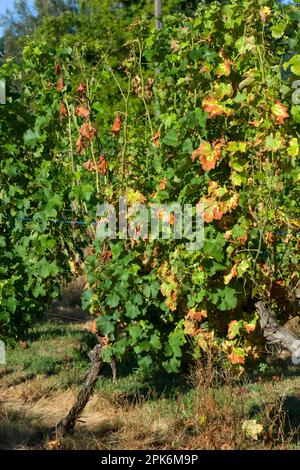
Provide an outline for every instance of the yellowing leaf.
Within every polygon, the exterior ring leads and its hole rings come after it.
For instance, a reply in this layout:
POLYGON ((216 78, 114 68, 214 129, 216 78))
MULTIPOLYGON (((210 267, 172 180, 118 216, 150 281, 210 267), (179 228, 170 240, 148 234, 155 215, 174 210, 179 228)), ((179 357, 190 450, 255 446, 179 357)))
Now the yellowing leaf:
POLYGON ((246 323, 245 322, 244 327, 247 332, 247 333, 251 333, 256 329, 256 325, 257 319, 256 317, 254 320, 248 323, 246 323))
POLYGON ((224 277, 224 283, 225 285, 229 284, 232 279, 237 276, 237 262, 232 268, 230 272, 226 275, 224 277))
POLYGON ((245 272, 249 269, 250 265, 249 261, 245 259, 244 259, 242 260, 241 260, 237 267, 237 277, 239 278, 243 276, 245 272))
POLYGON ((287 150, 288 154, 292 157, 295 157, 299 155, 299 148, 298 139, 296 138, 292 138, 290 142, 287 150))
POLYGON ((245 353, 243 349, 241 348, 233 348, 232 352, 228 356, 228 358, 233 365, 240 364, 244 364, 245 362, 245 353))
POLYGON ((227 144, 227 151, 231 154, 236 154, 234 153, 239 152, 243 153, 246 151, 247 147, 247 142, 239 141, 229 141, 227 144))
POLYGON ((212 145, 208 142, 202 141, 200 145, 192 154, 192 160, 198 158, 204 171, 209 171, 215 168, 217 161, 221 158, 222 142, 214 142, 212 145))
POLYGON ((214 84, 215 94, 216 98, 221 99, 227 96, 231 97, 233 94, 233 88, 231 83, 227 83, 221 82, 222 83, 216 82, 214 84))
POLYGON ((283 144, 284 144, 284 140, 279 133, 276 133, 276 135, 274 137, 273 134, 267 136, 266 139, 265 144, 266 150, 271 151, 277 151, 282 148, 283 144))
POLYGON ((259 13, 263 23, 266 23, 268 19, 271 14, 271 9, 267 6, 263 6, 259 11, 259 13))
POLYGON ((241 186, 245 181, 243 177, 239 174, 235 172, 232 172, 230 176, 230 179, 234 187, 235 186, 241 186))
POLYGON ((231 68, 231 63, 229 60, 225 60, 225 61, 218 65, 216 72, 216 74, 218 78, 224 75, 227 76, 231 75, 230 74, 231 68))
POLYGON ((221 115, 223 114, 227 116, 231 115, 233 111, 229 108, 225 106, 225 104, 219 102, 217 98, 211 96, 204 100, 203 100, 202 104, 204 109, 209 115, 210 118, 221 115))
POLYGON ((289 115, 287 112, 287 108, 277 100, 276 100, 275 104, 272 106, 271 110, 272 114, 275 119, 279 124, 283 124, 285 119, 289 117, 289 115))
POLYGON ((258 440, 258 436, 263 432, 263 427, 261 424, 257 423, 257 421, 253 419, 254 420, 245 420, 242 424, 242 429, 247 437, 254 440, 258 440))
POLYGON ((241 323, 236 320, 234 320, 230 322, 228 326, 228 336, 231 340, 235 338, 239 333, 241 325, 239 324, 241 323))
POLYGON ((126 197, 128 205, 129 204, 144 203, 145 201, 145 197, 138 191, 134 191, 134 189, 130 188, 128 188, 126 192, 126 197))

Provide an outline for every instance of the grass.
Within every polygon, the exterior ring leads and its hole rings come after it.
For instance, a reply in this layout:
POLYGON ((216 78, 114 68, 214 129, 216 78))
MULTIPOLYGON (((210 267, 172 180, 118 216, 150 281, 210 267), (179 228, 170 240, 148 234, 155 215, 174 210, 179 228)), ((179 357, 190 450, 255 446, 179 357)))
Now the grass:
POLYGON ((95 343, 95 338, 88 330, 88 323, 75 325, 49 322, 37 326, 31 330, 26 341, 8 349, 6 366, 0 366, 0 449, 181 449, 300 449, 300 370, 285 363, 269 364, 263 372, 254 372, 236 380, 228 374, 218 371, 210 361, 205 365, 198 364, 188 375, 172 376, 156 371, 145 375, 131 368, 129 364, 119 367, 119 379, 113 383, 109 366, 104 369, 104 374, 98 380, 95 392, 78 423, 74 434, 67 437, 57 436, 51 439, 47 438, 47 430, 56 424, 69 410, 89 366, 87 353, 95 343), (257 436, 247 437, 243 431, 243 422, 253 420, 262 426, 262 432, 257 436))

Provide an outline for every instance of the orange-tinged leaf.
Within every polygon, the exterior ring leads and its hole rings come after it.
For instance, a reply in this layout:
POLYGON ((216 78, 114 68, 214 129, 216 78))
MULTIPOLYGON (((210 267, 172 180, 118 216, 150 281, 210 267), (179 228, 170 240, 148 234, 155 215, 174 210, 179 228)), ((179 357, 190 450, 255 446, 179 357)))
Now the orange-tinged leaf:
POLYGON ((51 440, 46 443, 47 444, 47 448, 50 450, 55 450, 59 449, 62 445, 61 441, 59 440, 51 440))
POLYGON ((203 309, 199 311, 195 311, 197 310, 193 308, 191 309, 189 309, 187 317, 192 318, 190 319, 195 320, 199 322, 207 318, 207 310, 203 309))
POLYGON ((237 320, 233 320, 229 323, 228 328, 228 338, 231 340, 235 338, 239 332, 239 322, 237 320))
POLYGON ((237 352, 233 351, 232 353, 228 355, 228 358, 233 365, 238 364, 244 364, 245 362, 245 356, 243 355, 238 354, 237 352))
POLYGON ((93 140, 96 134, 96 129, 92 124, 88 123, 84 123, 81 127, 80 129, 80 133, 82 137, 88 140, 93 140))
POLYGON ((268 19, 271 14, 272 11, 271 10, 268 6, 264 6, 260 8, 259 13, 260 16, 263 23, 266 23, 268 19))
POLYGON ((102 175, 104 175, 107 173, 108 169, 108 163, 105 157, 103 155, 99 157, 98 162, 95 163, 94 161, 90 159, 84 163, 82 164, 83 168, 90 172, 94 172, 97 170, 98 173, 102 175))
POLYGON ((202 141, 200 145, 192 154, 192 160, 195 160, 195 158, 199 158, 199 160, 204 171, 209 171, 215 168, 216 164, 220 157, 222 148, 222 143, 218 142, 213 143, 212 145, 208 142, 202 141))
POLYGON ((89 159, 88 161, 84 162, 82 166, 83 166, 83 168, 90 172, 94 172, 95 170, 95 165, 93 161, 89 159))
POLYGON ((232 114, 232 110, 228 108, 223 104, 218 101, 215 97, 211 96, 203 100, 202 104, 204 109, 209 115, 210 118, 221 115, 223 114, 228 116, 232 114))
POLYGON ((224 214, 223 207, 222 203, 215 200, 215 199, 211 198, 207 198, 203 200, 204 204, 204 221, 207 223, 211 222, 214 220, 221 220, 224 214))
POLYGON ((175 221, 175 216, 173 212, 170 214, 169 221, 169 223, 172 225, 174 225, 175 221))
POLYGON ((233 194, 228 200, 226 203, 225 208, 225 212, 231 212, 231 210, 236 208, 238 206, 239 200, 239 196, 237 193, 233 193, 233 194))
POLYGON ((275 104, 272 106, 271 110, 272 114, 276 121, 280 124, 284 124, 284 120, 289 117, 289 114, 287 112, 287 108, 277 100, 276 100, 275 104))
POLYGON ((90 115, 90 111, 83 106, 78 106, 75 111, 78 116, 85 119, 88 119, 90 115))
POLYGON ((165 189, 166 187, 166 181, 167 180, 164 179, 160 180, 159 187, 159 188, 161 191, 165 189))
POLYGON ((229 76, 231 71, 231 61, 229 60, 225 60, 225 61, 218 65, 216 73, 217 77, 220 77, 224 75, 227 76, 229 76))
POLYGON ((112 133, 115 135, 118 135, 121 129, 122 122, 120 118, 118 113, 116 113, 116 114, 112 129, 112 133))
POLYGON ((215 98, 219 100, 221 100, 226 96, 230 97, 232 96, 234 92, 233 87, 231 83, 227 83, 216 81, 214 84, 214 88, 215 98))
POLYGON ((208 188, 208 195, 210 196, 213 195, 211 194, 216 195, 216 192, 219 187, 218 183, 215 181, 211 180, 209 183, 208 188))
POLYGON ((208 187, 208 195, 201 198, 200 202, 203 203, 204 209, 204 221, 207 223, 211 222, 214 220, 222 220, 223 215, 237 207, 239 200, 238 194, 232 191, 228 191, 225 186, 221 187, 215 181, 211 181, 208 187))
POLYGON ((225 240, 229 241, 230 239, 231 241, 232 235, 232 230, 227 230, 224 235, 225 240))
POLYGON ((64 82, 64 78, 62 77, 58 80, 57 87, 57 91, 61 93, 63 90, 65 85, 64 82))
POLYGON ((99 174, 104 175, 107 173, 108 169, 108 163, 104 155, 101 155, 97 163, 97 170, 99 174))
POLYGON ((84 95, 86 92, 86 85, 84 83, 80 83, 80 84, 77 89, 77 93, 80 95, 84 95))
POLYGON ((193 161, 201 155, 204 154, 211 152, 211 144, 208 142, 202 141, 198 148, 192 152, 192 159, 193 161))
POLYGON ((160 144, 159 139, 160 135, 160 131, 157 131, 154 136, 152 140, 155 146, 159 146, 160 144))
POLYGON ((180 46, 178 42, 174 39, 172 39, 171 42, 171 46, 170 46, 172 51, 175 53, 179 51, 180 50, 180 46))
POLYGON ((256 329, 256 325, 255 324, 247 323, 244 326, 244 327, 247 332, 247 333, 251 333, 256 329))
POLYGON ((67 110, 64 103, 62 102, 61 101, 59 115, 60 116, 60 120, 62 120, 66 115, 67 117, 67 110))
POLYGON ((85 147, 84 142, 81 136, 79 136, 76 142, 76 149, 77 153, 82 153, 84 151, 85 147))

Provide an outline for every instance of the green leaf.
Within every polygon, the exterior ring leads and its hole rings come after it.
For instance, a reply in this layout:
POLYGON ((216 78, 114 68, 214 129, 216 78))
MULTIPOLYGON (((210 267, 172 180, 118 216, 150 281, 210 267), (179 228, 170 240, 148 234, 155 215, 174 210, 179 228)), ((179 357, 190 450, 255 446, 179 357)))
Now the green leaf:
POLYGON ((117 242, 119 243, 111 243, 110 248, 113 258, 113 259, 117 259, 123 251, 123 247, 121 242, 117 242))
POLYGON ((6 307, 11 313, 15 313, 17 306, 17 301, 14 295, 11 295, 11 296, 7 298, 3 298, 1 301, 2 306, 6 307))
POLYGON ((128 327, 128 331, 130 336, 132 339, 133 343, 135 343, 140 339, 142 332, 140 326, 133 324, 128 327))
POLYGON ((157 281, 153 281, 152 283, 145 286, 143 290, 143 294, 148 298, 152 297, 155 298, 157 294, 160 289, 160 285, 157 281))
POLYGON ((107 336, 114 332, 115 326, 114 321, 111 316, 105 315, 100 315, 99 317, 98 315, 96 322, 97 328, 102 335, 107 335, 107 336))
POLYGON ((273 38, 278 39, 283 36, 284 33, 287 26, 287 23, 283 21, 282 21, 271 27, 271 34, 273 38))
POLYGON ((167 361, 164 361, 162 364, 165 370, 169 373, 174 373, 178 372, 180 368, 181 362, 180 360, 174 357, 173 357, 167 361))
POLYGON ((173 129, 169 131, 162 140, 162 143, 169 146, 176 147, 179 145, 178 135, 177 130, 173 129))
POLYGON ((204 240, 203 249, 204 254, 205 254, 219 262, 221 262, 224 258, 224 254, 223 249, 224 245, 225 247, 226 241, 222 233, 218 233, 216 237, 213 239, 206 239, 204 240))
POLYGON ((193 150, 193 145, 191 139, 190 140, 189 138, 185 140, 182 145, 182 151, 183 153, 191 155, 193 150))
POLYGON ((120 300, 120 297, 115 293, 113 293, 106 296, 106 302, 108 306, 112 308, 116 308, 119 304, 120 300))
MULTIPOLYGON (((300 105, 293 105, 291 108, 291 113, 296 123, 300 123, 300 105)), ((299 71, 300 72, 300 68, 299 71)), ((300 73, 298 74, 300 75, 300 73)))
POLYGON ((54 261, 51 263, 49 263, 44 257, 40 262, 38 272, 42 278, 46 278, 50 276, 56 276, 58 273, 58 267, 54 261))
POLYGON ((283 144, 283 140, 280 134, 278 133, 277 132, 275 136, 273 136, 273 134, 267 136, 266 139, 266 146, 267 150, 272 151, 277 151, 281 148, 283 144))
POLYGON ((87 202, 89 201, 94 191, 94 187, 90 184, 82 184, 79 186, 73 186, 71 191, 70 194, 70 199, 76 198, 77 199, 82 199, 87 202))
POLYGON ((126 316, 132 319, 138 317, 139 313, 139 308, 130 301, 127 301, 125 305, 126 311, 126 316))
POLYGON ((36 298, 40 296, 44 296, 46 293, 46 292, 45 288, 41 285, 38 285, 33 289, 32 293, 33 291, 33 296, 36 298))
POLYGON ((29 129, 25 132, 24 137, 24 141, 25 145, 31 148, 34 148, 39 141, 40 137, 41 137, 37 129, 29 129))
POLYGON ((89 308, 90 307, 92 302, 93 293, 94 292, 90 289, 84 291, 81 298, 82 298, 82 307, 84 310, 89 308))
POLYGON ((215 293, 209 293, 209 297, 214 305, 215 305, 222 311, 230 310, 236 307, 238 302, 237 293, 235 289, 231 287, 227 286, 223 289, 218 288, 215 293))
POLYGON ((237 306, 238 300, 236 290, 227 286, 226 286, 223 292, 224 298, 223 296, 222 301, 220 305, 220 310, 229 310, 233 309, 237 306))
POLYGON ((300 76, 300 55, 298 54, 296 55, 294 55, 284 66, 285 69, 287 69, 287 67, 291 66, 291 70, 295 75, 300 76))
POLYGON ((160 350, 162 346, 161 343, 160 338, 158 334, 154 334, 151 336, 150 343, 151 345, 154 349, 159 350, 160 350))
POLYGON ((151 356, 147 355, 148 356, 139 357, 138 360, 138 364, 141 369, 147 370, 151 367, 153 362, 151 356))
POLYGON ((191 59, 195 61, 198 61, 203 55, 203 48, 198 46, 196 46, 191 50, 190 55, 191 59))

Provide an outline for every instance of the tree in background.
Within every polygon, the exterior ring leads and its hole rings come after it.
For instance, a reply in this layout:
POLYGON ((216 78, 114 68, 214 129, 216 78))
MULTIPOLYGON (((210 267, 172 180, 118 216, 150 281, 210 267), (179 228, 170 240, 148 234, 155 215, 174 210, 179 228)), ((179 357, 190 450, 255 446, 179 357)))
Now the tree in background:
MULTIPOLYGON (((6 15, 2 16, 1 22, 4 27, 3 44, 2 48, 5 56, 20 57, 20 53, 27 39, 33 32, 46 38, 49 44, 56 45, 58 41, 64 38, 70 43, 81 41, 98 44, 102 43, 110 44, 115 51, 126 41, 127 28, 131 23, 145 16, 153 17, 153 0, 124 0, 120 2, 114 2, 107 0, 35 0, 33 9, 28 6, 26 0, 15 0, 13 9, 7 11, 6 15)), ((184 1, 180 0, 163 0, 163 15, 179 11, 188 12, 194 10, 199 3, 199 0, 184 1)))

